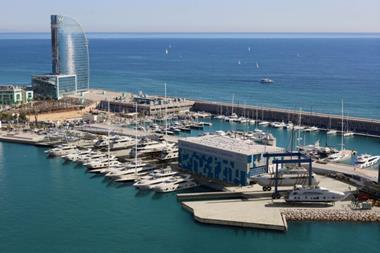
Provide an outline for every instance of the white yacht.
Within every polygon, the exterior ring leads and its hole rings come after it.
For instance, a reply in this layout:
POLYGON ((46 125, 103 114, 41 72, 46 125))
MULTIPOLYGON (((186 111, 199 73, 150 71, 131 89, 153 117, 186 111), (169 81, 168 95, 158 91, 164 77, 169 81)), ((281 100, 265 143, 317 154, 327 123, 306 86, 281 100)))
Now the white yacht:
POLYGON ((345 137, 349 137, 354 136, 354 132, 350 131, 346 131, 348 132, 344 132, 343 135, 345 137))
POLYGON ((300 131, 305 129, 305 126, 297 125, 293 126, 294 131, 295 130, 299 130, 300 131))
POLYGON ((315 132, 319 130, 319 128, 315 126, 310 127, 306 128, 303 130, 306 132, 315 132))
POLYGON ((352 151, 350 150, 341 150, 336 153, 332 154, 327 157, 327 160, 331 162, 340 162, 345 161, 351 158, 352 154, 352 151))
MULTIPOLYGON (((107 158, 108 160, 108 155, 100 152, 90 152, 89 154, 78 157, 77 162, 84 163, 82 164, 88 163, 92 161, 95 161, 105 159, 107 158)), ((111 155, 110 157, 111 159, 115 159, 116 157, 111 155)))
POLYGON ((89 170, 94 169, 104 168, 110 166, 119 166, 122 164, 119 161, 115 160, 108 160, 108 158, 105 158, 107 159, 92 161, 83 165, 87 166, 89 170))
POLYGON ((163 171, 159 173, 153 173, 155 174, 149 176, 145 176, 139 180, 135 183, 134 184, 135 187, 141 190, 143 190, 152 189, 154 186, 163 182, 169 178, 174 176, 178 174, 178 172, 177 172, 169 170, 167 171, 163 171))
POLYGON ((258 125, 263 126, 267 126, 271 123, 270 122, 266 121, 260 121, 258 124, 258 125))
POLYGON ((229 116, 227 116, 226 115, 225 120, 232 123, 233 122, 237 122, 239 118, 237 114, 236 113, 233 113, 229 116))
POLYGON ((178 148, 176 145, 171 145, 162 150, 162 151, 159 158, 160 161, 168 161, 178 159, 178 153, 179 155, 178 148))
POLYGON ((225 118, 225 116, 223 115, 218 115, 214 117, 215 119, 224 120, 225 118))
POLYGON ((286 125, 286 128, 290 130, 294 128, 294 124, 292 122, 288 122, 286 125))
POLYGON ((151 166, 141 166, 143 167, 138 167, 134 169, 130 169, 126 170, 124 174, 119 176, 114 177, 114 181, 119 182, 123 182, 134 181, 138 179, 143 176, 145 176, 149 173, 153 171, 155 168, 151 166))
POLYGON ((84 150, 82 151, 78 150, 77 152, 70 153, 62 157, 66 160, 69 160, 75 162, 83 156, 91 154, 92 150, 90 149, 86 150, 84 150))
POLYGON ((358 156, 356 159, 354 166, 360 168, 365 168, 372 167, 379 163, 380 159, 380 156, 373 156, 368 154, 365 154, 358 156))
POLYGON ((334 202, 342 200, 345 198, 345 194, 341 192, 329 190, 328 189, 317 186, 297 186, 289 194, 285 199, 288 202, 334 202))
POLYGON ((50 149, 46 151, 45 151, 48 155, 49 156, 62 156, 66 155, 70 153, 73 153, 77 151, 77 147, 74 145, 68 144, 66 145, 61 145, 57 147, 50 149))
MULTIPOLYGON (((146 156, 150 154, 160 152, 167 147, 168 144, 164 141, 162 142, 154 141, 151 141, 147 142, 139 143, 137 146, 137 152, 139 156, 139 157, 144 156, 146 156)), ((131 157, 132 156, 135 156, 136 152, 136 148, 132 148, 130 152, 131 157)))
POLYGON ((266 84, 270 84, 273 83, 273 80, 268 78, 264 78, 260 80, 260 83, 266 84))
POLYGON ((286 125, 283 121, 281 122, 272 122, 270 125, 275 128, 282 128, 286 127, 286 125))
MULTIPOLYGON (((278 175, 278 186, 288 186, 301 185, 308 184, 308 181, 309 177, 307 172, 305 171, 291 172, 282 172, 280 171, 278 175)), ((271 190, 271 187, 275 186, 275 178, 274 180, 275 174, 273 173, 265 173, 263 174, 262 174, 251 177, 251 180, 256 183, 263 187, 263 191, 267 191, 271 190)), ((312 176, 312 185, 316 185, 320 183, 316 180, 314 173, 312 176)))
POLYGON ((226 132, 222 130, 219 130, 215 131, 216 136, 217 135, 224 136, 226 135, 226 132))
POLYGON ((326 134, 329 135, 336 135, 337 134, 337 130, 333 129, 331 129, 327 131, 326 134))
POLYGON ((257 122, 253 119, 250 119, 249 122, 249 124, 253 125, 257 122))
POLYGON ((198 185, 191 177, 190 175, 186 175, 184 176, 172 177, 161 183, 154 186, 152 189, 157 192, 172 192, 174 191, 187 189, 197 187, 198 185))

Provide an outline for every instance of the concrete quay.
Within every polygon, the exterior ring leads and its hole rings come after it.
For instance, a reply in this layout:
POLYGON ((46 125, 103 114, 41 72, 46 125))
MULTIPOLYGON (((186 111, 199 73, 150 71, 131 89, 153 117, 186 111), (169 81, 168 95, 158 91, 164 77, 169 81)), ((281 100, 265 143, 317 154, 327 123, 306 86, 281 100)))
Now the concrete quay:
POLYGON ((32 145, 41 146, 49 146, 49 143, 47 143, 43 142, 43 137, 40 136, 36 134, 22 132, 12 133, 1 131, 0 132, 0 141, 5 142, 15 143, 32 145))
MULTIPOLYGON (((149 131, 145 132, 141 130, 136 130, 131 128, 121 127, 113 125, 112 124, 111 129, 111 134, 114 134, 127 136, 134 137, 137 135, 138 138, 141 138, 156 135, 155 133, 149 131)), ((110 127, 108 124, 98 123, 96 124, 92 124, 84 127, 80 127, 76 129, 78 130, 96 134, 108 135, 108 130, 110 127)), ((179 137, 167 135, 167 136, 164 135, 165 140, 169 141, 170 142, 178 142, 179 137)))
MULTIPOLYGON (((202 223, 222 225, 249 228, 255 228, 282 231, 288 231, 287 221, 302 220, 348 221, 380 221, 376 218, 380 213, 380 208, 375 207, 369 212, 367 211, 351 210, 349 206, 350 202, 346 201, 336 202, 334 205, 322 203, 308 203, 288 204, 284 199, 276 200, 272 200, 271 196, 271 192, 262 192, 260 185, 252 185, 245 187, 230 187, 227 192, 178 194, 178 200, 185 199, 182 203, 183 208, 193 214, 195 220, 202 223), (340 213, 345 216, 340 220, 336 219, 336 214, 340 213), (233 199, 225 199, 230 196, 233 199)), ((316 175, 320 182, 320 186, 337 191, 343 192, 349 196, 351 192, 356 190, 356 188, 346 183, 328 177, 316 175)), ((283 187, 282 190, 290 190, 292 187, 283 187)))
POLYGON ((265 206, 269 199, 251 199, 249 200, 225 200, 182 202, 182 206, 188 211, 193 213, 195 220, 204 223, 222 225, 250 228, 254 228, 274 230, 283 231, 287 231, 287 224, 279 209, 267 208, 265 206))
MULTIPOLYGON (((241 116, 246 115, 254 119, 273 121, 282 121, 286 122, 291 121, 298 124, 300 112, 296 110, 292 110, 277 108, 263 107, 248 105, 245 106, 241 105, 234 105, 233 112, 241 116)), ((310 112, 301 112, 302 121, 302 125, 312 126, 316 126, 323 129, 332 129, 341 130, 341 116, 339 115, 310 112)), ((349 128, 350 131, 364 135, 371 135, 379 137, 380 135, 380 120, 355 117, 345 117, 344 121, 344 125, 349 128)), ((208 101, 195 101, 192 110, 197 111, 203 111, 215 114, 220 114, 221 112, 226 115, 231 114, 232 108, 231 103, 216 102, 208 101)))

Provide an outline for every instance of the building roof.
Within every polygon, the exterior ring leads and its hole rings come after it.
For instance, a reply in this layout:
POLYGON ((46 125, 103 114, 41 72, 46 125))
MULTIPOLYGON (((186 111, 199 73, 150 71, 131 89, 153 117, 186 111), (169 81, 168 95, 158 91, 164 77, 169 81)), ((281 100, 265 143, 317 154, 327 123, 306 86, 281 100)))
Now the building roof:
POLYGON ((12 84, 0 84, 0 91, 13 91, 23 89, 25 90, 29 88, 24 85, 12 84))
POLYGON ((206 136, 192 137, 188 137, 179 141, 201 145, 207 147, 225 151, 232 152, 248 156, 256 154, 260 154, 268 152, 280 152, 284 149, 277 147, 257 144, 240 139, 226 136, 214 135, 204 135, 206 136))

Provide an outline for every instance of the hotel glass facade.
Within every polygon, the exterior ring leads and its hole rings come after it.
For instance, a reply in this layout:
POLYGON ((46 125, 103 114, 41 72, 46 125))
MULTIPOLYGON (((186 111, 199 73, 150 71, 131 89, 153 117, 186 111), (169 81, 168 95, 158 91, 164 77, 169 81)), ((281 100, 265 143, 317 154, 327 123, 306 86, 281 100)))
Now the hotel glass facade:
POLYGON ((69 17, 57 15, 52 15, 51 18, 52 64, 52 73, 58 75, 76 75, 76 86, 78 91, 88 90, 89 86, 89 59, 88 42, 85 33, 79 24, 73 19, 69 17))
POLYGON ((76 75, 53 75, 47 74, 49 75, 36 75, 32 77, 32 85, 37 97, 45 98, 58 99, 62 98, 63 95, 70 94, 74 93, 77 89, 76 87, 77 83, 76 79, 76 75))

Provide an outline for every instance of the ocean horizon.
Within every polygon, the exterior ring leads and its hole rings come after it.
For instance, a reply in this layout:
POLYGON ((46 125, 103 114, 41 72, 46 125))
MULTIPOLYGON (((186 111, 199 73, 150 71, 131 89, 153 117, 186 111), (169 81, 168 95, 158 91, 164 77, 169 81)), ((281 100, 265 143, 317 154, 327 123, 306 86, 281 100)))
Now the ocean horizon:
MULTIPOLYGON (((235 103, 326 113, 341 114, 341 99, 345 104, 345 116, 351 116, 380 119, 380 34, 314 33, 211 33, 88 33, 90 53, 90 87, 136 93, 140 91, 149 94, 164 95, 164 83, 167 83, 168 95, 203 100, 230 102, 234 93, 235 103), (271 78, 275 82, 271 85, 264 85, 259 82, 263 78, 271 78), (164 54, 167 48, 169 55, 164 54)), ((51 55, 50 33, 0 33, 0 83, 12 83, 29 84, 33 74, 47 73, 51 71, 51 55)))

